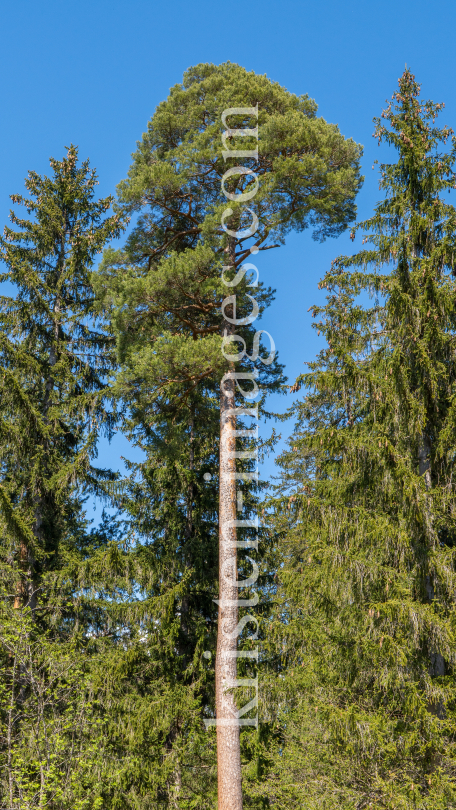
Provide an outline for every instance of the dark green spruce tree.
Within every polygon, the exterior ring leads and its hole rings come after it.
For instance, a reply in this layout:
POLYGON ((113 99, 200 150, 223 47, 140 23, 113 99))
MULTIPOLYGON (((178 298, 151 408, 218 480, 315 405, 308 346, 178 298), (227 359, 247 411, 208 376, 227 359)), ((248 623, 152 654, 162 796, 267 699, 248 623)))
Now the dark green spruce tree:
POLYGON ((375 122, 375 137, 397 151, 397 162, 379 166, 384 197, 370 219, 355 226, 351 238, 363 238, 360 252, 336 259, 320 285, 328 291, 326 306, 313 308, 316 325, 328 343, 298 383, 305 385, 306 395, 296 408, 297 425, 288 450, 282 455, 283 491, 276 504, 275 529, 281 533, 284 565, 280 575, 282 592, 273 642, 276 692, 275 716, 281 738, 269 782, 270 799, 275 807, 442 810, 456 806, 456 604, 456 494, 455 490, 456 384, 456 211, 447 195, 456 187, 456 141, 450 128, 437 129, 435 121, 443 105, 422 100, 415 78, 407 68, 389 106, 375 122))
POLYGON ((0 299, 0 517, 2 536, 0 559, 1 616, 0 657, 2 680, 0 703, 1 806, 26 810, 34 808, 95 807, 99 790, 90 773, 95 761, 99 730, 92 710, 87 665, 98 631, 105 623, 103 600, 95 610, 85 567, 98 553, 98 596, 107 588, 109 532, 91 534, 83 507, 87 497, 105 494, 105 483, 113 474, 94 465, 98 437, 111 434, 114 416, 108 407, 109 379, 115 359, 108 338, 94 321, 94 293, 89 276, 96 256, 124 228, 122 215, 106 216, 112 199, 94 200, 97 179, 87 160, 79 165, 77 148, 71 145, 62 161, 51 159, 51 177, 29 172, 25 184, 29 196, 12 195, 12 202, 26 210, 22 217, 12 211, 0 243, 5 293, 0 299))

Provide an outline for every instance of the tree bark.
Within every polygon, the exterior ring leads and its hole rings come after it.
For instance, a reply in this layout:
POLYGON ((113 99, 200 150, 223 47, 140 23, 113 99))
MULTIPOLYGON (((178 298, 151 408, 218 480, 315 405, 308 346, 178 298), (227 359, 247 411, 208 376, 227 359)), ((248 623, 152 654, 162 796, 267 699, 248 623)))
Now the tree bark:
POLYGON ((429 491, 431 487, 431 472, 430 457, 431 449, 428 437, 427 437, 426 433, 423 433, 418 451, 419 469, 419 475, 424 476, 426 491, 429 491))
POLYGON ((37 585, 34 579, 34 568, 35 562, 33 554, 24 540, 21 540, 19 546, 19 570, 21 577, 17 582, 15 588, 14 609, 20 609, 23 607, 29 607, 33 613, 37 604, 37 585))
MULTIPOLYGON (((229 689, 235 686, 237 674, 237 640, 235 630, 238 620, 238 606, 236 534, 235 524, 237 513, 235 472, 236 468, 235 453, 236 448, 235 387, 234 378, 225 381, 220 398, 220 466, 219 489, 219 598, 217 648, 215 672, 216 678, 217 754, 218 780, 218 810, 242 810, 242 791, 240 745, 240 731, 234 694, 229 689)), ((224 334, 234 334, 233 326, 224 320, 223 327, 224 334)), ((234 240, 230 241, 230 260, 234 265, 234 240)), ((234 364, 230 370, 234 372, 234 364)))

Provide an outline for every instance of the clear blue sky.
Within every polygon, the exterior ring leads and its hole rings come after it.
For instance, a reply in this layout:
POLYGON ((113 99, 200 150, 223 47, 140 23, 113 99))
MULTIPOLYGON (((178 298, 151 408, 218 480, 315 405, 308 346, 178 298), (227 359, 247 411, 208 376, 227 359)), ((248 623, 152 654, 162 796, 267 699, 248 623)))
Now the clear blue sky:
MULTIPOLYGON (((358 201, 360 219, 369 215, 378 197, 378 178, 371 166, 380 153, 372 135, 372 120, 395 90, 406 62, 421 83, 424 96, 447 104, 440 120, 456 128, 455 44, 456 5, 448 0, 433 5, 423 0, 320 2, 300 0, 232 2, 154 2, 150 0, 79 0, 75 2, 17 0, 2 3, 0 62, 2 81, 2 111, 0 135, 0 226, 7 221, 10 193, 22 191, 24 178, 29 168, 47 174, 50 155, 60 158, 70 141, 80 146, 80 157, 89 157, 100 178, 100 195, 110 194, 127 172, 130 156, 157 104, 167 96, 170 87, 181 80, 184 69, 200 62, 233 61, 273 79, 297 94, 308 93, 319 104, 319 114, 364 146, 365 184, 358 201)), ((286 247, 258 256, 258 266, 264 280, 277 288, 277 297, 262 327, 272 332, 291 381, 303 368, 303 361, 312 359, 320 345, 307 310, 310 304, 323 299, 316 286, 334 256, 352 249, 348 234, 319 246, 307 234, 292 237, 286 247)), ((102 461, 118 468, 121 448, 116 444, 102 450, 102 461)))

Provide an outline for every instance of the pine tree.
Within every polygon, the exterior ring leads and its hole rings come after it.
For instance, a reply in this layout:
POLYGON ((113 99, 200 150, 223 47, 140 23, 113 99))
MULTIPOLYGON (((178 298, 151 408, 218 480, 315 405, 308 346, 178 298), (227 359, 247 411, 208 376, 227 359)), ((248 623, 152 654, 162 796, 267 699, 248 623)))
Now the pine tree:
MULTIPOLYGON (((97 282, 115 303, 114 324, 118 331, 122 368, 115 391, 129 404, 124 427, 133 442, 145 453, 145 461, 129 465, 132 476, 119 491, 119 502, 131 517, 131 523, 141 540, 136 549, 137 580, 143 595, 133 609, 137 618, 141 615, 145 634, 143 645, 155 670, 156 689, 163 690, 163 701, 154 700, 154 726, 163 729, 163 710, 169 724, 168 733, 159 735, 155 748, 154 796, 165 803, 179 800, 181 806, 197 793, 203 809, 214 786, 214 748, 202 722, 202 714, 209 718, 214 712, 213 673, 202 655, 215 650, 217 609, 214 600, 217 596, 217 537, 218 437, 220 418, 217 387, 213 366, 197 387, 193 385, 191 361, 199 354, 192 337, 182 340, 182 320, 189 321, 195 330, 220 329, 220 313, 210 304, 208 314, 193 312, 187 303, 203 293, 210 277, 210 296, 218 286, 218 302, 224 298, 219 277, 212 278, 214 262, 212 251, 195 249, 193 256, 183 253, 137 281, 122 263, 122 274, 107 279, 104 262, 97 282), (151 310, 144 312, 140 304, 147 299, 151 310), (175 294, 183 286, 188 297, 175 294), (178 380, 168 378, 172 368, 178 380), (121 345, 127 335, 127 349, 121 345), (168 715, 171 706, 176 716, 168 715), (194 762, 189 772, 187 762, 194 762)), ((200 348, 204 363, 207 357, 221 370, 225 362, 220 349, 220 338, 211 338, 200 348)), ((244 493, 243 507, 246 517, 258 507, 258 487, 253 483, 244 493)), ((268 369, 260 376, 264 383, 279 388, 281 369, 276 362, 271 374, 268 369)), ((254 458, 238 460, 238 472, 254 472, 254 458)), ((262 309, 269 302, 272 292, 260 289, 255 295, 262 309)), ((254 528, 245 530, 245 539, 254 539, 254 528)), ((254 449, 254 439, 244 447, 254 449)))
POLYGON ((328 293, 326 306, 312 308, 328 344, 298 383, 306 386, 306 395, 296 409, 297 425, 288 451, 282 455, 283 491, 277 505, 276 529, 283 533, 283 598, 274 641, 280 645, 274 666, 282 672, 277 699, 282 703, 280 753, 269 785, 277 808, 303 802, 308 808, 416 808, 434 810, 456 806, 455 763, 455 576, 456 503, 454 491, 456 359, 456 290, 454 270, 456 211, 443 195, 456 187, 456 140, 450 127, 437 128, 434 121, 444 105, 422 100, 414 76, 406 69, 391 103, 376 122, 375 136, 398 152, 397 162, 380 166, 380 185, 386 194, 371 218, 353 227, 352 238, 361 233, 364 247, 353 256, 338 257, 321 283, 328 293))
MULTIPOLYGON (((231 549, 225 562, 223 540, 230 519, 238 517, 234 481, 225 486, 234 461, 230 455, 236 447, 234 417, 228 413, 237 404, 246 404, 235 391, 234 379, 228 378, 219 403, 214 400, 224 374, 233 370, 249 373, 257 366, 258 383, 264 392, 278 389, 283 380, 277 361, 268 365, 243 359, 242 341, 231 340, 234 329, 229 319, 245 317, 248 322, 235 330, 250 348, 255 328, 247 320, 252 310, 247 277, 235 285, 237 313, 226 300, 223 318, 220 311, 227 294, 226 281, 231 281, 250 254, 279 246, 288 231, 313 226, 316 239, 340 233, 354 217, 354 198, 359 187, 359 146, 341 136, 337 128, 316 117, 316 104, 306 96, 294 96, 275 83, 229 62, 220 66, 202 64, 190 69, 156 110, 134 156, 128 177, 119 187, 120 209, 139 218, 122 252, 106 253, 98 283, 118 338, 119 359, 123 366, 117 389, 133 415, 129 427, 149 456, 141 472, 146 483, 143 513, 148 509, 148 498, 160 505, 161 519, 151 526, 156 554, 154 579, 163 605, 168 605, 172 595, 178 648, 194 623, 186 655, 194 661, 199 648, 197 624, 207 620, 214 638, 214 615, 209 603, 196 597, 202 585, 214 598, 214 530, 206 528, 214 519, 214 504, 202 479, 203 471, 214 472, 214 454, 219 452, 220 429, 226 437, 220 444, 220 567, 227 563, 235 568, 235 528, 229 530, 231 549), (236 196, 253 191, 253 173, 227 178, 230 212, 220 184, 225 172, 239 161, 236 149, 243 152, 242 162, 259 178, 258 192, 249 201, 250 213, 236 196), (246 110, 230 116, 228 134, 223 130, 222 113, 236 105, 246 110), (174 565, 161 580, 163 565, 174 554, 174 565), (252 215, 259 219, 256 233, 251 232, 252 215), (190 525, 193 542, 183 541, 190 525), (258 108, 259 142, 254 134, 258 108), (211 561, 203 573, 200 560, 211 561), (196 541, 205 537, 203 550, 196 541), (220 337, 225 336, 223 356, 220 337), (258 160, 252 156, 258 146, 258 160)), ((239 810, 242 805, 238 727, 217 727, 219 809, 239 810)), ((236 657, 234 636, 225 650, 219 633, 216 669, 217 717, 233 716, 237 709, 234 696, 222 688, 222 677, 236 678, 236 657)), ((225 585, 221 576, 218 625, 235 630, 238 608, 225 606, 226 600, 237 600, 237 587, 225 585)), ((261 313, 271 300, 272 292, 258 285, 252 291, 261 313)), ((249 517, 255 495, 255 486, 244 486, 244 517, 249 517)), ((239 571, 249 566, 240 559, 239 571)))

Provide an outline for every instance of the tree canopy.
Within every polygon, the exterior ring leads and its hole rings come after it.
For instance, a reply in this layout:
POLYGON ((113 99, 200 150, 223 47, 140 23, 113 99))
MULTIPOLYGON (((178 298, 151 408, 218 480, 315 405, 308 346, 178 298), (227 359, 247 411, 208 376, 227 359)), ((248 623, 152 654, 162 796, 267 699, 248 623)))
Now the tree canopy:
POLYGON ((336 258, 320 285, 328 291, 326 306, 313 308, 313 315, 328 344, 300 380, 307 393, 296 409, 297 427, 282 458, 283 493, 275 530, 282 532, 286 565, 282 576, 283 596, 276 631, 286 651, 285 682, 290 701, 281 716, 295 779, 281 768, 288 755, 277 759, 282 805, 305 794, 310 806, 340 807, 443 808, 454 804, 455 526, 454 460, 456 359, 454 257, 456 209, 442 195, 455 187, 456 140, 450 128, 439 129, 434 122, 443 105, 421 100, 414 76, 406 70, 388 107, 376 121, 376 136, 396 148, 398 162, 379 166, 384 197, 370 219, 353 227, 352 237, 362 236, 362 248, 353 255, 336 258), (302 745, 310 754, 304 764, 297 752, 302 745))

